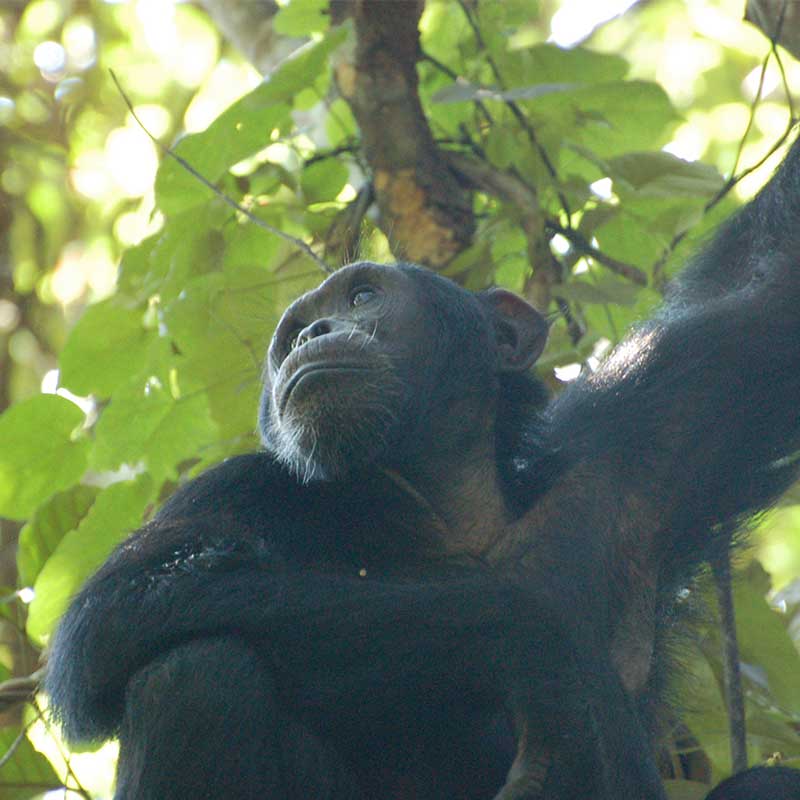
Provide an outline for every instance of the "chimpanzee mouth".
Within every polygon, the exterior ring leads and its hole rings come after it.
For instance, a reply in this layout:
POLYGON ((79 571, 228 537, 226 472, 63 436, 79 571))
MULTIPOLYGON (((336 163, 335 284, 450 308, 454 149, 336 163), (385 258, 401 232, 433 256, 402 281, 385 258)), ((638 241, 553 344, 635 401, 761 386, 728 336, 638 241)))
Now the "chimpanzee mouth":
POLYGON ((352 372, 370 370, 369 366, 353 362, 310 362, 302 365, 296 369, 286 383, 278 398, 278 412, 282 415, 293 391, 305 377, 314 372, 352 372))

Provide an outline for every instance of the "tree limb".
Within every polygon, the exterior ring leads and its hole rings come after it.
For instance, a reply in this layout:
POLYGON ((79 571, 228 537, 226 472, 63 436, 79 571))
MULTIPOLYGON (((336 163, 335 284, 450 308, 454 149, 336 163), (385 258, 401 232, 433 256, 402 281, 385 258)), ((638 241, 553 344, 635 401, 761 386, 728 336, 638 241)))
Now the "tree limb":
POLYGON ((424 5, 423 0, 334 0, 331 5, 334 23, 353 18, 356 32, 356 45, 353 57, 338 64, 335 73, 340 94, 350 106, 361 130, 364 154, 372 172, 380 226, 389 239, 393 252, 399 257, 435 267, 444 265, 470 244, 475 227, 470 196, 449 170, 435 143, 419 99, 416 67, 420 54, 418 24, 424 5))

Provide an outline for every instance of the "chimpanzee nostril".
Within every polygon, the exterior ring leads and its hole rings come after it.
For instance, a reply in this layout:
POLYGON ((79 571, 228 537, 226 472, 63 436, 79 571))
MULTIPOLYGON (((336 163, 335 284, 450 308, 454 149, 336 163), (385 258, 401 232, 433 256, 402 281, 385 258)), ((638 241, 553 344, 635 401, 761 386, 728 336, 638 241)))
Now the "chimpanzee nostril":
POLYGON ((296 346, 300 346, 305 343, 311 340, 332 332, 333 326, 330 320, 326 319, 322 319, 314 322, 302 330, 298 335, 296 341, 296 346))

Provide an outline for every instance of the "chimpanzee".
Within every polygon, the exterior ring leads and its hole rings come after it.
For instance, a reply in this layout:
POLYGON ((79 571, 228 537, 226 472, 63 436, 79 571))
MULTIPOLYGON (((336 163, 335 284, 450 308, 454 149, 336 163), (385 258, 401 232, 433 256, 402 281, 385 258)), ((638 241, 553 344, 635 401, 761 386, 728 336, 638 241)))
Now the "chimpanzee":
MULTIPOLYGON (((633 708, 591 630, 572 640, 573 622, 561 622, 560 600, 546 592, 540 599, 534 581, 499 574, 489 561, 498 536, 514 524, 496 466, 497 443, 515 414, 498 403, 541 404, 541 388, 525 373, 544 347, 548 326, 539 313, 510 293, 498 289, 475 296, 434 274, 409 265, 389 267, 363 263, 342 270, 286 311, 270 346, 260 425, 269 451, 230 460, 178 491, 155 519, 120 548, 81 593, 63 621, 50 658, 50 696, 70 738, 120 737, 119 798, 243 797, 490 797, 502 786, 516 747, 500 712, 507 703, 521 730, 544 730, 563 742, 559 785, 579 792, 592 785, 579 771, 601 751, 609 754, 592 768, 609 800, 646 785, 650 797, 662 797, 655 772, 633 708), (187 761, 186 720, 204 732, 187 761), (500 398, 499 385, 513 380, 516 394, 500 398), (607 732, 610 707, 617 730, 607 732), (235 757, 213 755, 221 745, 235 757)), ((538 747, 521 753, 504 797, 529 797, 538 747)), ((588 587, 593 577, 580 561, 574 583, 588 587)))
POLYGON ((722 782, 707 796, 706 800, 766 800, 800 800, 800 770, 794 769, 784 766, 756 767, 733 776, 722 782))
POLYGON ((800 426, 800 146, 796 144, 783 167, 758 197, 731 219, 683 275, 658 313, 628 336, 599 369, 549 403, 527 371, 543 348, 546 327, 538 313, 506 291, 472 294, 417 266, 357 264, 343 269, 287 309, 275 333, 267 360, 260 426, 267 452, 231 459, 181 488, 152 521, 124 543, 76 597, 53 640, 47 682, 53 708, 70 739, 121 737, 117 798, 484 798, 655 798, 664 797, 648 748, 658 718, 679 596, 703 562, 728 548, 735 523, 772 503, 797 475, 800 426))

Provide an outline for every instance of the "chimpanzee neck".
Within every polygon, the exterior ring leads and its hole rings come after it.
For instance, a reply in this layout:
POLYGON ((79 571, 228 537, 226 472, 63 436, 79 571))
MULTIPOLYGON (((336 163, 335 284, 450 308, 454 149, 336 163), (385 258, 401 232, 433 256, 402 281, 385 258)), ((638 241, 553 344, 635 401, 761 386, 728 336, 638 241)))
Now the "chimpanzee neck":
POLYGON ((510 516, 503 493, 496 463, 494 442, 489 435, 471 443, 470 449, 460 451, 457 458, 453 458, 452 452, 429 452, 425 458, 389 470, 401 477, 422 502, 428 504, 435 515, 442 520, 446 529, 445 545, 448 551, 482 557, 489 552, 502 534, 510 516))

